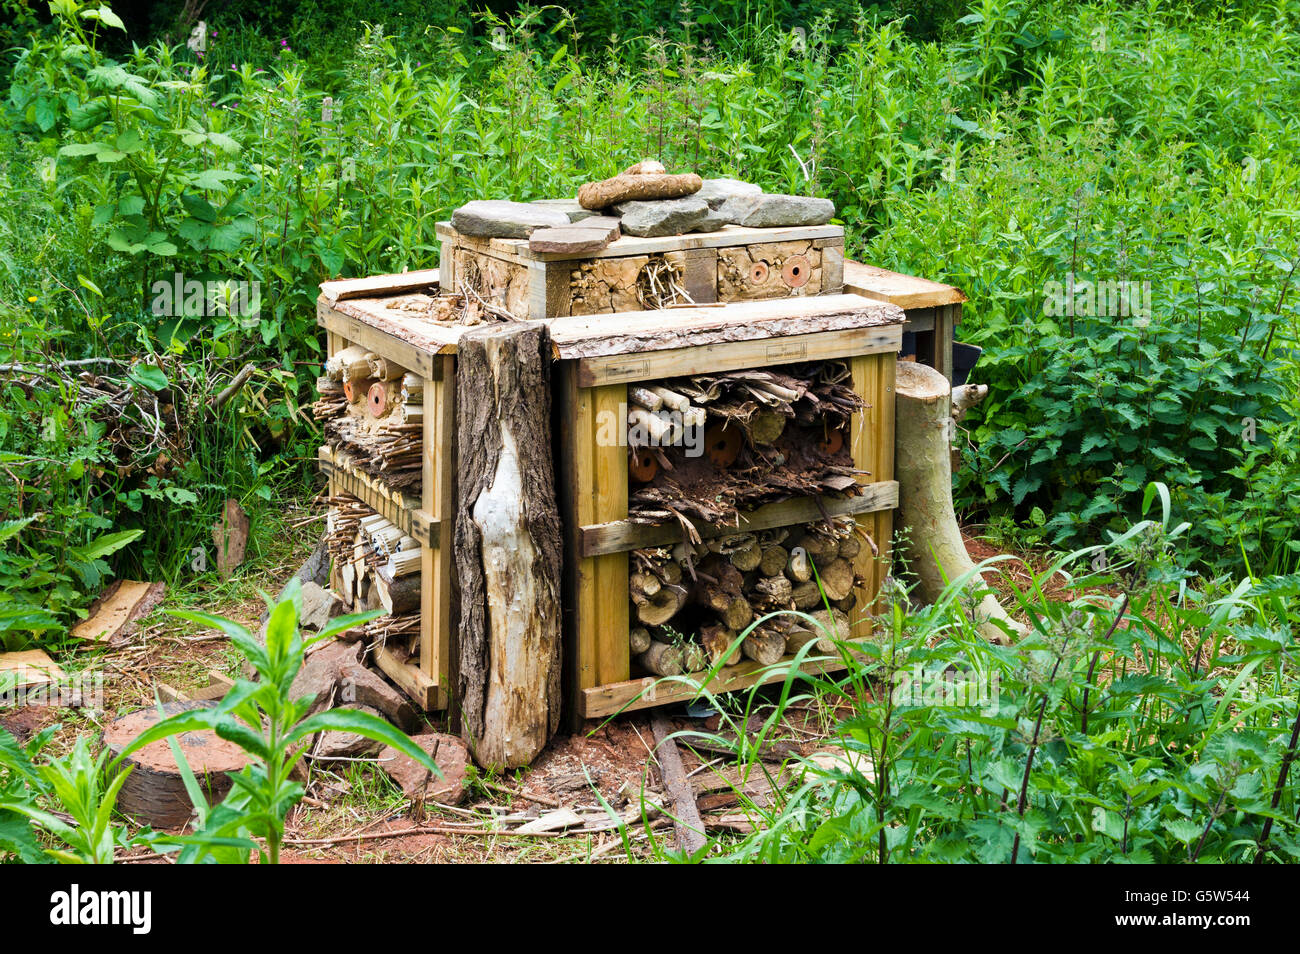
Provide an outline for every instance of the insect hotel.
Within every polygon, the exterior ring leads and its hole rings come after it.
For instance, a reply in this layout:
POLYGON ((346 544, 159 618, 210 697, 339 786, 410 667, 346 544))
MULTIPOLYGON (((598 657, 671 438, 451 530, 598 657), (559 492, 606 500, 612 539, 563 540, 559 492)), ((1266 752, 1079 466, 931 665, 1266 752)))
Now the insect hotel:
MULTIPOLYGON (((963 297, 952 288, 844 261, 844 235, 827 200, 769 195, 746 183, 669 174, 645 162, 612 179, 584 186, 577 201, 471 202, 440 226, 441 269, 324 283, 317 306, 329 348, 315 411, 326 434, 319 461, 329 480, 332 587, 348 604, 387 612, 367 626, 373 663, 425 710, 446 709, 483 765, 519 766, 533 758, 561 724, 692 698, 701 684, 718 693, 785 678, 788 662, 801 651, 804 668, 828 671, 845 665, 831 638, 869 639, 879 591, 888 572, 899 485, 895 475, 896 382, 900 368, 927 377, 939 426, 948 416, 947 376, 898 356, 907 334, 915 357, 950 374, 952 331, 963 297)), ((917 500, 952 515, 946 471, 917 500)))

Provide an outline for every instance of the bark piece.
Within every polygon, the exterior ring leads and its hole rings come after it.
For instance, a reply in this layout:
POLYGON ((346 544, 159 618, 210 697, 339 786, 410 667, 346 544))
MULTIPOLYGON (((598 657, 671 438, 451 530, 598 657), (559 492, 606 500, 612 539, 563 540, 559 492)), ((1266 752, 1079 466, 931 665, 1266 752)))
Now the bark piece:
POLYGON ((691 195, 701 189, 702 181, 698 175, 692 173, 677 175, 662 173, 625 173, 599 182, 587 183, 580 187, 578 194, 578 203, 585 208, 595 210, 604 209, 623 201, 670 199, 691 195))
POLYGON ((163 600, 166 588, 165 583, 128 580, 117 580, 91 605, 89 617, 76 625, 71 632, 73 636, 80 639, 112 643, 132 634, 136 628, 135 622, 152 610, 163 600))
POLYGON ((218 572, 222 579, 228 578, 244 559, 251 525, 248 516, 237 500, 230 498, 225 501, 221 519, 213 525, 212 533, 215 546, 218 572))
POLYGON ((561 542, 550 437, 549 343, 545 327, 537 322, 471 329, 459 338, 457 402, 458 489, 454 557, 459 584, 459 687, 466 737, 478 762, 484 766, 517 767, 528 764, 542 749, 559 725, 561 661, 561 542))

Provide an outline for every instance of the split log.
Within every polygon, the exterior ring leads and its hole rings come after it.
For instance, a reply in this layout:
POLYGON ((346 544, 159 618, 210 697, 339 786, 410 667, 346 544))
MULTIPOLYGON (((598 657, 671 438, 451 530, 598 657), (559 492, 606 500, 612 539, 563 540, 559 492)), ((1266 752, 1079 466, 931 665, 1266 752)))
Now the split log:
POLYGON ((815 655, 820 654, 824 655, 834 652, 835 646, 831 636, 827 633, 818 629, 797 623, 784 633, 786 652, 791 655, 797 654, 805 645, 813 644, 808 653, 815 655))
POLYGON ((761 596, 768 605, 779 608, 783 608, 792 604, 793 596, 793 588, 789 579, 782 575, 765 577, 757 581, 754 586, 755 593, 761 596))
POLYGON ((772 665, 780 661, 786 652, 786 643, 782 634, 774 628, 768 627, 758 627, 743 641, 742 652, 748 658, 762 665, 772 665))
POLYGON ((381 381, 396 381, 401 379, 409 372, 388 359, 373 354, 368 357, 369 367, 369 376, 381 381))
POLYGON ((669 622, 686 603, 686 593, 684 587, 668 585, 663 587, 651 597, 633 593, 632 597, 638 621, 647 626, 662 626, 669 622))
POLYGON ((357 378, 345 381, 343 387, 344 394, 348 402, 352 404, 367 400, 370 388, 376 382, 371 378, 357 378))
POLYGON ((369 351, 363 347, 354 345, 341 350, 325 361, 324 367, 326 376, 332 380, 342 382, 354 377, 367 377, 369 370, 369 351))
POLYGON ((637 662, 645 669, 657 675, 664 676, 679 675, 683 673, 682 649, 673 644, 652 640, 650 647, 636 658, 637 662))
POLYGON ((789 552, 783 547, 776 544, 763 548, 758 569, 765 577, 772 577, 781 574, 786 568, 790 557, 789 552))
POLYGON ((702 646, 691 641, 682 645, 682 665, 683 671, 689 673, 701 671, 709 667, 709 658, 702 646))
MULTIPOLYGON (((896 386, 895 475, 898 482, 900 503, 894 525, 908 532, 901 534, 900 553, 910 571, 917 576, 917 598, 932 604, 944 590, 947 581, 972 573, 976 568, 965 548, 952 502, 951 459, 948 434, 951 426, 951 387, 942 373, 919 363, 899 363, 896 386)), ((992 642, 1008 643, 1007 630, 1022 636, 1028 629, 1010 618, 991 592, 984 594, 977 608, 979 631, 992 642)))
POLYGON ((708 656, 710 665, 716 665, 720 662, 724 665, 736 665, 741 661, 742 651, 737 639, 737 633, 721 625, 705 626, 700 631, 699 636, 701 645, 708 656))
POLYGON ((855 580, 853 565, 846 560, 837 558, 818 568, 818 575, 828 599, 833 602, 844 599, 852 592, 855 580))
POLYGON ((809 533, 801 537, 797 545, 811 558, 820 573, 822 568, 838 556, 839 546, 835 539, 826 535, 809 533))
POLYGON ((462 333, 458 346, 457 400, 458 494, 453 557, 460 588, 458 631, 460 651, 459 693, 462 706, 464 735, 480 765, 512 768, 529 764, 558 728, 561 702, 561 535, 554 484, 550 429, 549 342, 545 327, 537 323, 492 324, 462 333))
POLYGON ((769 410, 758 410, 747 420, 746 425, 751 442, 756 445, 770 445, 780 438, 785 429, 787 419, 785 415, 777 411, 769 410))
POLYGON ((796 584, 808 583, 812 578, 812 568, 807 553, 802 547, 796 546, 791 551, 786 567, 786 575, 796 584))
POLYGON ((629 650, 632 657, 638 656, 648 650, 651 644, 652 640, 649 630, 644 627, 634 627, 630 630, 629 637, 629 650))
POLYGON ((796 609, 807 612, 823 605, 823 595, 815 582, 806 582, 793 587, 792 594, 792 601, 796 609))
POLYGON ((421 577, 418 573, 395 578, 390 577, 386 578, 384 570, 381 568, 372 575, 372 584, 377 591, 378 598, 383 608, 393 615, 403 615, 421 610, 421 577))

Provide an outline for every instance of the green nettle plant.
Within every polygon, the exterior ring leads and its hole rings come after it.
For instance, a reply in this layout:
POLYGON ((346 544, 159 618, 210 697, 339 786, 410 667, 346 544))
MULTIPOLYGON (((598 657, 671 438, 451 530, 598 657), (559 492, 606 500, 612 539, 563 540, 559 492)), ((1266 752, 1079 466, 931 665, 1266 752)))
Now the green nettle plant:
POLYGON ((1174 555, 1188 524, 1172 525, 1169 489, 1152 483, 1143 495, 1143 513, 1159 498, 1160 520, 1144 520, 1107 543, 1063 556, 1016 597, 1033 630, 1013 647, 994 646, 981 638, 963 607, 962 578, 934 606, 908 613, 900 600, 882 618, 878 637, 843 652, 848 671, 839 677, 791 675, 764 721, 762 736, 774 735, 791 704, 816 711, 824 701, 853 706, 835 734, 839 758, 786 766, 798 783, 778 793, 774 804, 756 804, 744 792, 747 772, 770 772, 756 753, 746 752, 737 796, 757 824, 752 836, 710 846, 730 861, 907 862, 1293 862, 1300 858, 1299 796, 1293 770, 1300 734, 1300 703, 1295 684, 1298 576, 1197 587, 1174 555), (1041 587, 1058 572, 1090 595, 1067 601, 1048 599, 1041 587), (1099 552, 1110 562, 1103 575, 1086 571, 1099 552), (1081 564, 1085 575, 1071 578, 1068 570, 1081 564), (1095 592, 1104 584, 1117 594, 1095 592))
POLYGON ((196 781, 173 744, 189 794, 200 816, 194 834, 185 836, 151 835, 147 840, 160 851, 179 849, 177 860, 184 863, 209 862, 246 863, 255 849, 261 861, 278 864, 287 812, 302 798, 305 788, 291 777, 314 734, 331 730, 355 733, 384 743, 411 757, 441 778, 437 765, 407 735, 380 718, 357 710, 334 709, 308 716, 311 698, 291 699, 290 690, 307 648, 382 614, 375 612, 338 617, 311 639, 304 642, 298 627, 301 598, 300 585, 295 579, 282 600, 271 608, 264 646, 247 629, 232 620, 200 612, 173 612, 180 618, 221 630, 257 671, 258 682, 241 679, 215 707, 182 712, 159 721, 125 748, 113 765, 151 742, 206 728, 243 748, 253 759, 250 765, 232 776, 233 788, 221 803, 209 807, 196 781))
POLYGON ((264 645, 237 622, 200 612, 174 612, 175 616, 222 630, 256 670, 258 681, 241 679, 215 707, 181 712, 163 719, 135 739, 110 763, 108 750, 92 757, 87 740, 79 737, 71 752, 38 765, 35 760, 58 727, 47 728, 23 747, 6 731, 0 728, 0 859, 7 855, 31 864, 51 858, 60 862, 111 863, 116 849, 142 845, 175 855, 179 863, 248 863, 254 850, 265 864, 279 862, 286 814, 304 795, 303 786, 291 776, 315 733, 332 730, 355 733, 388 744, 442 777, 436 763, 405 734, 380 718, 355 710, 336 709, 308 716, 311 698, 291 698, 291 687, 309 647, 381 614, 371 612, 340 617, 307 642, 299 634, 300 586, 295 579, 282 600, 271 608, 264 645), (121 764, 132 753, 160 739, 168 739, 198 816, 192 834, 172 835, 146 829, 132 837, 113 818, 117 795, 132 768, 121 764), (234 786, 222 802, 210 806, 174 737, 196 730, 211 730, 251 755, 250 765, 231 776, 234 786), (61 842, 61 848, 42 848, 42 838, 61 842))

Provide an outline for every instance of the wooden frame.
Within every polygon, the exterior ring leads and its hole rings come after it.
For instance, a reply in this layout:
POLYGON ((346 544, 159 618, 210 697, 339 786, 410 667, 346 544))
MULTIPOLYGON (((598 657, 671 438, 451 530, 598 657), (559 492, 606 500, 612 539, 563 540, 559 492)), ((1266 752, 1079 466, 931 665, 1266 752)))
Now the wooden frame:
MULTIPOLYGON (((710 371, 741 369, 836 358, 848 360, 855 388, 871 405, 850 422, 850 451, 856 465, 867 472, 865 494, 851 498, 797 499, 762 507, 745 516, 742 527, 755 529, 807 523, 823 514, 854 515, 873 541, 855 560, 871 601, 888 571, 889 537, 898 490, 893 478, 894 361, 902 339, 904 313, 898 305, 866 301, 858 294, 831 294, 611 315, 551 319, 557 492, 564 524, 566 705, 570 721, 607 715, 636 699, 644 683, 630 678, 628 574, 629 551, 662 541, 666 530, 627 523, 628 484, 626 447, 600 447, 597 437, 602 414, 618 414, 630 382, 710 371)), ((452 541, 455 507, 455 384, 457 341, 465 326, 436 324, 387 306, 389 297, 430 289, 438 271, 323 284, 317 320, 327 331, 330 355, 355 342, 424 378, 424 458, 420 501, 385 489, 325 447, 321 459, 333 492, 351 492, 406 530, 422 544, 420 664, 403 663, 382 649, 375 654, 379 667, 425 709, 453 708, 457 670, 452 622, 452 541)), ((709 688, 724 692, 782 677, 748 662, 721 671, 709 688)), ((670 702, 694 692, 660 687, 658 702, 670 702)), ((869 636, 871 623, 863 617, 854 623, 852 638, 869 636)), ((808 671, 831 671, 835 660, 810 660, 808 671)), ((716 240, 716 236, 685 236, 674 242, 716 240)), ((657 704, 643 697, 629 707, 657 704)), ((775 230, 756 230, 768 242, 775 230)))
POLYGON ((915 334, 917 339, 916 360, 935 368, 951 381, 953 374, 952 344, 957 326, 961 322, 962 305, 968 299, 959 288, 851 261, 844 261, 844 292, 896 305, 904 309, 906 320, 902 331, 915 334))
MULTIPOLYGON (((618 412, 627 402, 627 382, 693 372, 698 366, 689 348, 658 352, 662 355, 683 353, 682 370, 663 369, 657 359, 645 362, 635 371, 619 371, 617 384, 591 372, 587 359, 562 361, 557 374, 558 471, 561 508, 565 516, 566 697, 570 723, 607 716, 617 711, 677 701, 694 695, 698 684, 688 680, 643 696, 652 680, 632 679, 628 640, 630 622, 629 601, 620 597, 628 591, 630 550, 671 543, 681 538, 679 528, 635 525, 627 522, 628 490, 626 447, 600 445, 596 438, 602 414, 618 412)), ((893 476, 894 371, 902 324, 860 330, 856 349, 850 336, 843 339, 841 350, 824 356, 848 358, 855 389, 870 405, 850 422, 850 450, 856 466, 869 472, 861 481, 868 490, 861 497, 824 499, 823 505, 831 515, 854 515, 872 541, 855 560, 855 571, 866 581, 864 607, 872 610, 888 570, 892 509, 897 506, 897 485, 893 476)), ((793 525, 821 518, 822 510, 810 497, 770 505, 747 514, 738 529, 757 529, 793 525)), ((748 661, 722 668, 708 686, 711 691, 729 691, 784 678, 784 673, 748 661)), ((702 345, 718 368, 761 367, 775 365, 749 341, 702 345)), ((818 332, 762 341, 764 345, 780 343, 790 349, 784 362, 807 360, 802 338, 818 338, 818 332)), ((863 639, 871 635, 871 618, 864 612, 856 614, 848 638, 863 639)), ((809 671, 829 671, 844 664, 823 660, 810 662, 809 671)), ((701 527, 702 536, 717 536, 728 530, 701 527)))

